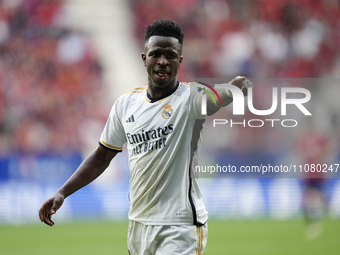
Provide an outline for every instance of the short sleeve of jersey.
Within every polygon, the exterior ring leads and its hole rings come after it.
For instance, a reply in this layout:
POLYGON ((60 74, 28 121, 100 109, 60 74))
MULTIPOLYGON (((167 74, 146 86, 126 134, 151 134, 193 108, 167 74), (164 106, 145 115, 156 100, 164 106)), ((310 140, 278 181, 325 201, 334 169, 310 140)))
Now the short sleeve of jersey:
POLYGON ((123 149, 126 142, 126 137, 123 125, 122 126, 121 118, 120 116, 122 112, 120 108, 120 103, 118 99, 115 104, 113 106, 111 110, 107 121, 103 131, 101 135, 99 143, 103 148, 115 151, 121 152, 123 149))
POLYGON ((201 84, 196 82, 191 82, 190 94, 191 102, 191 108, 192 112, 196 118, 197 119, 203 119, 207 116, 206 115, 202 115, 202 96, 204 92, 205 91, 201 88, 204 88, 204 85, 201 84))

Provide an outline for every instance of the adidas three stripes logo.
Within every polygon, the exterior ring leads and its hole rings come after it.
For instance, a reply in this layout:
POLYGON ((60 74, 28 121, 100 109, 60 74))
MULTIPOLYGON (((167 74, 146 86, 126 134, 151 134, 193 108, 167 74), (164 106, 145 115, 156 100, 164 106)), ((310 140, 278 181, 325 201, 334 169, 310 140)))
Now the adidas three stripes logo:
POLYGON ((135 122, 134 117, 132 114, 126 121, 127 123, 130 122, 135 122))

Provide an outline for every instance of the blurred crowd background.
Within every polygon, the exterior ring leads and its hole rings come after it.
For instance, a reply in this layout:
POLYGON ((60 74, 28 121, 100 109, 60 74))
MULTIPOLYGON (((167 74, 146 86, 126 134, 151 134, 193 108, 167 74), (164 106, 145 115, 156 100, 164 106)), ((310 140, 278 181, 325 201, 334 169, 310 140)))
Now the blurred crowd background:
POLYGON ((83 144, 83 139, 79 131, 87 120, 94 118, 103 122, 106 118, 99 95, 102 87, 102 69, 100 61, 94 52, 93 45, 86 34, 61 24, 63 2, 59 0, 27 0, 23 1, 0 1, 0 154, 25 153, 41 153, 46 152, 65 153, 79 151, 83 144))
POLYGON ((150 0, 130 1, 134 12, 136 22, 134 23, 136 35, 142 45, 145 27, 161 17, 175 20, 182 25, 185 36, 184 50, 185 58, 180 73, 185 80, 194 77, 230 77, 241 74, 250 77, 264 77, 289 78, 339 76, 340 61, 339 57, 340 35, 340 25, 339 21, 340 11, 339 1, 333 0, 301 0, 297 1, 289 0, 278 1, 264 0, 249 1, 245 0, 221 0, 203 1, 197 0, 177 1, 171 1, 171 6, 162 1, 150 0))
MULTIPOLYGON (((311 85, 305 80, 301 86, 310 90, 314 98, 321 98, 316 106, 310 106, 317 112, 312 119, 291 133, 281 129, 260 129, 248 128, 215 132, 207 127, 207 133, 215 136, 207 144, 202 158, 207 162, 228 163, 248 159, 252 162, 264 160, 273 164, 291 159, 301 154, 300 162, 304 162, 306 155, 325 150, 323 144, 329 144, 327 163, 339 163, 340 118, 338 101, 340 70, 340 2, 336 0, 284 0, 280 1, 264 0, 178 0, 164 1, 152 0, 106 1, 102 0, 95 3, 110 8, 123 8, 128 15, 120 17, 122 23, 129 24, 129 31, 119 33, 109 30, 105 32, 120 38, 131 32, 136 52, 143 52, 145 27, 158 19, 171 19, 181 24, 184 34, 184 60, 179 72, 179 80, 186 81, 198 78, 232 77, 239 75, 260 79, 317 78, 319 83, 311 85), (313 145, 304 145, 308 139, 301 134, 309 134, 317 140, 327 141, 315 146, 316 150, 308 151, 313 145), (328 86, 332 89, 326 92, 323 88, 328 86)), ((20 194, 33 186, 36 193, 35 206, 39 206, 76 168, 88 151, 89 140, 94 149, 112 105, 123 85, 118 83, 108 84, 104 78, 110 68, 104 60, 96 40, 96 31, 85 30, 65 22, 72 13, 66 11, 69 4, 75 2, 81 5, 89 5, 91 1, 61 0, 0 0, 0 221, 13 221, 14 206, 9 201, 16 200, 18 205, 25 198, 20 194)), ((210 206, 218 211, 219 205, 209 191, 213 184, 215 195, 218 187, 230 194, 240 191, 242 199, 226 197, 225 210, 233 209, 225 214, 237 218, 241 209, 244 216, 267 215, 269 201, 287 200, 295 191, 301 194, 302 188, 295 182, 280 180, 277 186, 287 191, 283 197, 274 193, 272 199, 262 193, 276 186, 272 183, 229 180, 211 184, 212 180, 203 180, 203 188, 211 202, 210 206), (252 208, 248 201, 258 202, 252 208), (246 186, 250 193, 241 193, 246 186), (257 200, 249 194, 258 194, 257 200), (240 200, 239 210, 234 206, 240 200)), ((98 203, 108 215, 127 214, 128 208, 126 197, 128 179, 127 158, 115 160, 111 170, 125 172, 100 181, 108 185, 95 185, 95 192, 104 197, 89 202, 98 203), (112 194, 121 194, 122 198, 112 197, 112 194), (115 187, 110 187, 111 183, 120 183, 115 187)), ((328 188, 328 196, 333 198, 333 216, 340 217, 340 198, 333 196, 340 187, 337 181, 333 180, 328 188)), ((128 88, 146 84, 146 79, 137 84, 129 84, 129 76, 138 76, 144 73, 141 59, 138 55, 133 61, 140 61, 124 77, 128 88)), ((71 211, 84 214, 83 208, 95 214, 91 205, 78 205, 75 199, 65 205, 65 216, 71 211)), ((256 94, 265 96, 257 102, 269 108, 271 99, 267 84, 258 85, 256 94)), ((291 217, 299 215, 301 196, 297 196, 286 205, 293 208, 283 216, 291 217)), ((36 217, 36 208, 30 213, 23 207, 19 213, 24 219, 36 217)), ((106 56, 117 61, 118 65, 123 61, 130 61, 130 57, 106 56)), ((222 118, 231 118, 231 110, 226 109, 218 114, 222 118)), ((90 188, 85 188, 84 195, 97 194, 90 188)), ((273 214, 285 212, 280 206, 276 206, 273 214)), ((131 53, 131 49, 121 49, 122 55, 131 53)), ((123 74, 118 71, 113 73, 116 78, 123 74)), ((85 17, 89 22, 96 21, 85 17)))

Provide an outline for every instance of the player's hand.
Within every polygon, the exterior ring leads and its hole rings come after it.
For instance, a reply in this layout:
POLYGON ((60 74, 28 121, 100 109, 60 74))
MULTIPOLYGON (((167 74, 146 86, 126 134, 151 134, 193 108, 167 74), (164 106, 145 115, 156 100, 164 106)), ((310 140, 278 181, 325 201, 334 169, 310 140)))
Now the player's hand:
POLYGON ((252 82, 247 79, 246 77, 242 76, 238 76, 236 77, 229 83, 240 88, 244 95, 245 96, 249 95, 248 94, 248 88, 252 88, 253 91, 253 86, 252 82))
POLYGON ((64 197, 63 196, 59 194, 56 194, 52 196, 52 197, 45 201, 39 211, 39 217, 41 221, 50 226, 54 226, 54 222, 51 218, 52 215, 56 213, 56 212, 62 205, 64 201, 64 197))

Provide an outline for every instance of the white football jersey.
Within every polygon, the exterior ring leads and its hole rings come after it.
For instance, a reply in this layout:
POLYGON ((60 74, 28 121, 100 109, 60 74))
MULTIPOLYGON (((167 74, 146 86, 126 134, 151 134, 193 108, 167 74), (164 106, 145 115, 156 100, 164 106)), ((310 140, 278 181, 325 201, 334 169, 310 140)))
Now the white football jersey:
POLYGON ((205 116, 201 116, 201 108, 200 97, 202 93, 198 88, 196 83, 188 83, 178 82, 175 90, 163 98, 153 101, 147 92, 147 86, 137 88, 119 97, 113 106, 99 143, 103 148, 121 151, 126 143, 129 157, 130 179, 129 195, 130 205, 129 219, 150 225, 203 224, 207 221, 207 212, 202 200, 202 195, 198 186, 197 179, 193 175, 197 160, 205 116))

